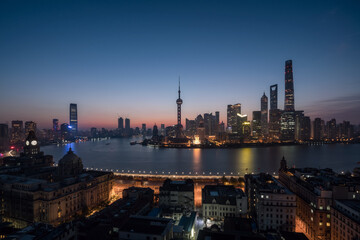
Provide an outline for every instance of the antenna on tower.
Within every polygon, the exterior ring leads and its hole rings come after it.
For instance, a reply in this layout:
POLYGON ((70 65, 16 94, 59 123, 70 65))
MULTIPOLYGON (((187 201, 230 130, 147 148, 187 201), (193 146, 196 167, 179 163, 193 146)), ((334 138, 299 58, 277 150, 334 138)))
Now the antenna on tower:
POLYGON ((180 97, 180 91, 181 93, 180 88, 180 75, 179 77, 179 89, 178 91, 179 95, 179 99, 180 97))

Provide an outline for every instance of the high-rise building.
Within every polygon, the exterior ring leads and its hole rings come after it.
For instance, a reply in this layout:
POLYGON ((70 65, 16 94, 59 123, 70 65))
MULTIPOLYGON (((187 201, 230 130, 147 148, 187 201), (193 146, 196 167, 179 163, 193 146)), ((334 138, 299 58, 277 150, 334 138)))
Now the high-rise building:
POLYGON ((281 140, 285 142, 293 142, 295 139, 295 112, 293 111, 283 111, 281 115, 281 140))
POLYGON ((194 120, 190 120, 186 118, 186 135, 190 137, 194 137, 192 136, 196 135, 196 121, 194 120))
POLYGON ((238 103, 233 105, 228 105, 227 108, 227 128, 232 132, 236 132, 237 126, 237 118, 238 114, 241 114, 241 105, 242 104, 238 103))
POLYGON ((125 121, 125 134, 126 136, 130 136, 130 131, 131 133, 130 126, 130 119, 126 118, 125 121))
POLYGON ((6 124, 0 124, 0 152, 3 151, 8 150, 9 142, 9 134, 8 125, 6 124))
POLYGON ((92 127, 90 131, 91 137, 93 138, 97 138, 98 136, 97 128, 93 127, 92 127))
POLYGON ((61 139, 64 140, 68 140, 69 138, 69 124, 65 123, 62 123, 60 129, 61 127, 61 139))
POLYGON ((70 115, 70 120, 69 124, 71 129, 71 132, 76 133, 77 133, 78 129, 78 121, 77 108, 77 104, 71 103, 70 106, 70 110, 69 117, 70 115))
POLYGON ((294 102, 294 84, 293 77, 292 60, 287 60, 285 63, 285 103, 284 110, 287 111, 295 111, 294 102))
POLYGON ((161 124, 160 131, 162 136, 165 136, 165 124, 161 124))
POLYGON ((322 140, 323 136, 322 133, 322 129, 321 118, 315 118, 314 123, 314 140, 317 141, 322 140))
POLYGON ((278 85, 276 84, 270 86, 270 110, 273 110, 278 109, 278 85))
POLYGON ((220 113, 221 112, 217 111, 215 112, 216 122, 218 125, 220 122, 220 113))
POLYGON ((15 121, 12 121, 11 141, 12 144, 14 144, 22 142, 24 137, 23 128, 23 121, 17 120, 13 120, 15 121))
POLYGON ((280 139, 281 122, 281 118, 282 112, 280 109, 270 109, 269 114, 269 136, 273 142, 275 139, 275 141, 280 139))
POLYGON ((205 113, 204 116, 204 122, 205 134, 206 136, 215 135, 216 121, 216 117, 211 114, 213 113, 205 113))
POLYGON ((153 126, 153 128, 152 132, 153 138, 154 138, 159 136, 158 132, 158 128, 156 124, 153 126))
POLYGON ((301 126, 301 140, 305 141, 310 140, 311 136, 311 122, 310 117, 306 116, 305 115, 302 119, 301 126))
POLYGON ((141 134, 146 135, 146 124, 144 123, 143 122, 141 130, 141 134))
POLYGON ((261 123, 262 135, 265 136, 267 135, 268 131, 268 99, 264 92, 263 96, 261 98, 261 123))
POLYGON ((124 128, 124 121, 122 117, 118 118, 118 128, 119 130, 123 130, 124 128))
POLYGON ((30 131, 33 131, 35 134, 37 129, 36 127, 36 123, 32 121, 26 121, 25 124, 25 136, 28 136, 30 131))
POLYGON ((252 134, 253 138, 258 139, 261 137, 261 111, 253 111, 252 122, 252 134))
POLYGON ((327 132, 328 139, 334 139, 334 141, 337 137, 337 132, 336 119, 331 119, 331 120, 327 122, 327 126, 328 134, 327 132))
POLYGON ((58 132, 60 130, 59 127, 59 120, 57 119, 53 119, 53 130, 54 132, 58 132))
POLYGON ((278 109, 278 86, 279 85, 275 84, 270 86, 270 101, 269 120, 269 124, 268 128, 269 136, 272 141, 277 140, 279 140, 280 136, 280 128, 281 114, 281 110, 278 109))

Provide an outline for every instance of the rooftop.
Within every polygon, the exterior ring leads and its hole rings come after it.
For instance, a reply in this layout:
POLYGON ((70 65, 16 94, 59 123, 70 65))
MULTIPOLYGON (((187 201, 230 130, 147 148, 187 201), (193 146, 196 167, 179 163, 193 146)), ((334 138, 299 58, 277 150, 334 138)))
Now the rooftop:
POLYGON ((240 189, 235 188, 234 186, 226 185, 207 185, 203 188, 202 193, 202 202, 205 203, 211 203, 215 199, 216 202, 220 204, 225 204, 228 200, 232 205, 236 204, 236 197, 240 198, 245 197, 245 196, 244 192, 240 189))
POLYGON ((122 226, 119 228, 119 232, 132 232, 145 234, 162 235, 166 232, 166 230, 172 226, 172 221, 171 219, 159 218, 144 216, 131 216, 127 222, 122 226))

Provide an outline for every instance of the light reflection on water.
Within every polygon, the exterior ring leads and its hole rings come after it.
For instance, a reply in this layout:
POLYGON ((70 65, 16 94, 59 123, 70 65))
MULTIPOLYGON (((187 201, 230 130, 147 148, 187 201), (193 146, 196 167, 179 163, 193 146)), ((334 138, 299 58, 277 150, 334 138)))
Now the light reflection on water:
POLYGON ((351 170, 358 165, 359 160, 360 144, 346 145, 341 144, 331 145, 309 146, 286 146, 247 148, 229 149, 167 149, 136 145, 131 146, 129 142, 140 139, 112 139, 110 140, 92 142, 72 143, 65 146, 58 146, 54 145, 42 147, 41 150, 48 154, 53 155, 56 162, 64 156, 70 147, 82 160, 85 167, 116 169, 125 171, 132 170, 138 171, 181 172, 196 172, 200 173, 219 172, 219 174, 234 172, 235 175, 238 172, 242 174, 246 172, 277 172, 279 167, 279 162, 284 155, 287 160, 289 166, 323 168, 327 167, 332 168, 336 171, 342 171, 351 170))

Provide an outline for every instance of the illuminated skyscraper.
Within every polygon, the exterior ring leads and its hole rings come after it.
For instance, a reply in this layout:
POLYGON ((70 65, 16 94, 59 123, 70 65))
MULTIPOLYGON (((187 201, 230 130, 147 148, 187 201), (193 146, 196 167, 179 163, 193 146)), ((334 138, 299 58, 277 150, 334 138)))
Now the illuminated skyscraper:
POLYGON ((278 86, 276 83, 275 85, 271 85, 270 88, 270 110, 274 110, 278 108, 278 86))
POLYGON ((78 121, 77 108, 77 104, 71 103, 70 106, 70 120, 69 124, 71 129, 71 132, 76 133, 77 133, 78 129, 78 121))
POLYGON ((261 136, 261 111, 253 111, 252 122, 252 136, 256 139, 260 138, 261 136))
POLYGON ((36 123, 32 121, 26 121, 25 124, 25 136, 28 136, 30 131, 34 131, 32 132, 36 133, 36 123))
POLYGON ((59 127, 59 120, 57 119, 53 119, 53 130, 54 132, 58 132, 60 130, 59 127))
POLYGON ((262 133, 263 135, 267 135, 268 131, 268 99, 264 92, 263 96, 261 98, 261 125, 262 133))
POLYGON ((241 105, 242 104, 238 103, 233 105, 228 105, 227 108, 227 128, 233 132, 235 132, 237 129, 237 118, 238 114, 241 114, 241 105))
POLYGON ((270 101, 269 120, 269 127, 268 125, 269 137, 273 140, 278 140, 280 137, 280 128, 281 114, 281 110, 278 109, 278 86, 279 85, 275 84, 270 86, 270 101))
POLYGON ((287 60, 285 63, 285 103, 284 110, 287 111, 295 111, 294 102, 294 88, 293 77, 292 60, 287 60))
POLYGON ((11 143, 13 144, 18 143, 22 141, 23 141, 24 134, 23 133, 23 121, 18 120, 14 120, 13 122, 12 120, 11 139, 11 143))
POLYGON ((281 140, 285 142, 293 142, 295 139, 295 112, 293 111, 288 111, 286 112, 284 111, 281 116, 281 140))

